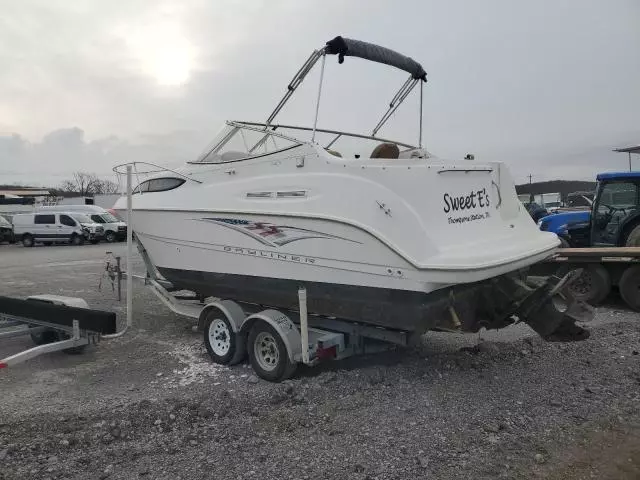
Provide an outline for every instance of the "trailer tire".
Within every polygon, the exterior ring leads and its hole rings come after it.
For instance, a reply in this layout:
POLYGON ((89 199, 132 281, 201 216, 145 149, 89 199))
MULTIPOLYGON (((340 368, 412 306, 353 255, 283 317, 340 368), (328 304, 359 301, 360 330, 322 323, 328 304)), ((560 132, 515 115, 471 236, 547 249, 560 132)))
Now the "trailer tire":
POLYGON ((211 309, 206 315, 203 327, 205 348, 214 362, 223 365, 234 365, 241 362, 244 358, 246 354, 246 347, 245 340, 240 332, 234 332, 231 324, 224 314, 224 313, 217 309, 211 309))
POLYGON ((611 279, 607 270, 601 265, 590 265, 585 267, 583 272, 568 288, 570 292, 577 300, 581 300, 593 305, 598 305, 608 296, 611 290, 611 279))
POLYGON ((258 320, 252 325, 249 335, 247 348, 251 364, 256 374, 265 380, 273 382, 280 382, 292 376, 297 368, 297 364, 291 361, 285 343, 275 328, 268 324, 267 322, 258 320))
POLYGON ((636 311, 640 311, 640 265, 635 266, 631 266, 624 271, 619 282, 619 287, 620 293, 623 299, 630 308, 636 311))
POLYGON ((630 247, 640 247, 640 225, 636 225, 626 237, 625 246, 630 247))

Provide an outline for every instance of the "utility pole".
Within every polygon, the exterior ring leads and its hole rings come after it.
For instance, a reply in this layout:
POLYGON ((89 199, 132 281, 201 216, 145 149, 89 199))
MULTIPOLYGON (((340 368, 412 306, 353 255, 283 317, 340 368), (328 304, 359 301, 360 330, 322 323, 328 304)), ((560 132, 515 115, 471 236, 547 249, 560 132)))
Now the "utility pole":
MULTIPOLYGON (((534 197, 533 192, 531 187, 529 190, 529 202, 532 203, 534 202, 534 197)), ((530 174, 527 176, 529 180, 529 185, 533 184, 532 183, 532 174, 530 174)))

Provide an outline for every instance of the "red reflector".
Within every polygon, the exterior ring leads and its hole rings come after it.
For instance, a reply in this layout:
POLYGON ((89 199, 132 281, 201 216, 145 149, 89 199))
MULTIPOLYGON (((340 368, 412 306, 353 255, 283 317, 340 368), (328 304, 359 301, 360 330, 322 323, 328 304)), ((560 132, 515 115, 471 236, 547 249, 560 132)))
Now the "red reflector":
POLYGON ((337 355, 337 350, 335 345, 329 348, 319 348, 316 350, 316 354, 317 358, 321 360, 331 358, 335 358, 337 355))
POLYGON ((0 369, 3 368, 5 368, 9 366, 5 363, 0 362, 0 369))

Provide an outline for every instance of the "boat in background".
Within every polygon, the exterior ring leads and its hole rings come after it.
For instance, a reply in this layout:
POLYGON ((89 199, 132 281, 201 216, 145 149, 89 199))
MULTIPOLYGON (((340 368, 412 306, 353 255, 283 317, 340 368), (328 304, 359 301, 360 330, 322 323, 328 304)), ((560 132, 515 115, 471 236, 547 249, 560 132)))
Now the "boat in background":
MULTIPOLYGON (((506 166, 498 162, 452 161, 436 157, 422 146, 422 103, 426 72, 416 60, 379 46, 338 36, 312 54, 287 87, 287 91, 266 122, 228 121, 211 146, 197 159, 176 170, 142 162, 132 164, 139 182, 133 193, 131 225, 151 276, 160 275, 176 289, 190 290, 202 297, 212 296, 283 309, 298 308, 297 286, 304 285, 308 293, 308 310, 312 314, 417 333, 433 330, 476 332, 483 327, 497 329, 524 319, 547 340, 580 340, 588 336, 566 309, 558 308, 552 298, 560 286, 556 283, 535 284, 526 278, 526 268, 552 255, 559 244, 556 234, 539 231, 516 195, 515 186, 506 166), (326 57, 337 54, 340 63, 351 56, 391 66, 410 74, 371 133, 353 133, 317 127, 326 57), (310 127, 275 124, 275 118, 317 62, 322 64, 314 122, 310 127), (377 134, 416 86, 419 94, 418 138, 416 142, 383 139, 377 134)), ((113 206, 123 217, 127 207, 125 196, 113 206)), ((124 173, 125 164, 113 168, 119 174, 124 173)))

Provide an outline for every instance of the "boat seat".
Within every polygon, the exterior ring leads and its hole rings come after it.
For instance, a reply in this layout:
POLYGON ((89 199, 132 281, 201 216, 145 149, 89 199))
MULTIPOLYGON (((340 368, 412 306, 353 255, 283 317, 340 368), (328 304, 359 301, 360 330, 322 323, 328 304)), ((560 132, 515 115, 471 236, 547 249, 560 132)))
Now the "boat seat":
POLYGON ((395 159, 399 158, 399 148, 397 145, 390 143, 382 143, 377 146, 373 151, 370 157, 371 158, 395 159))

